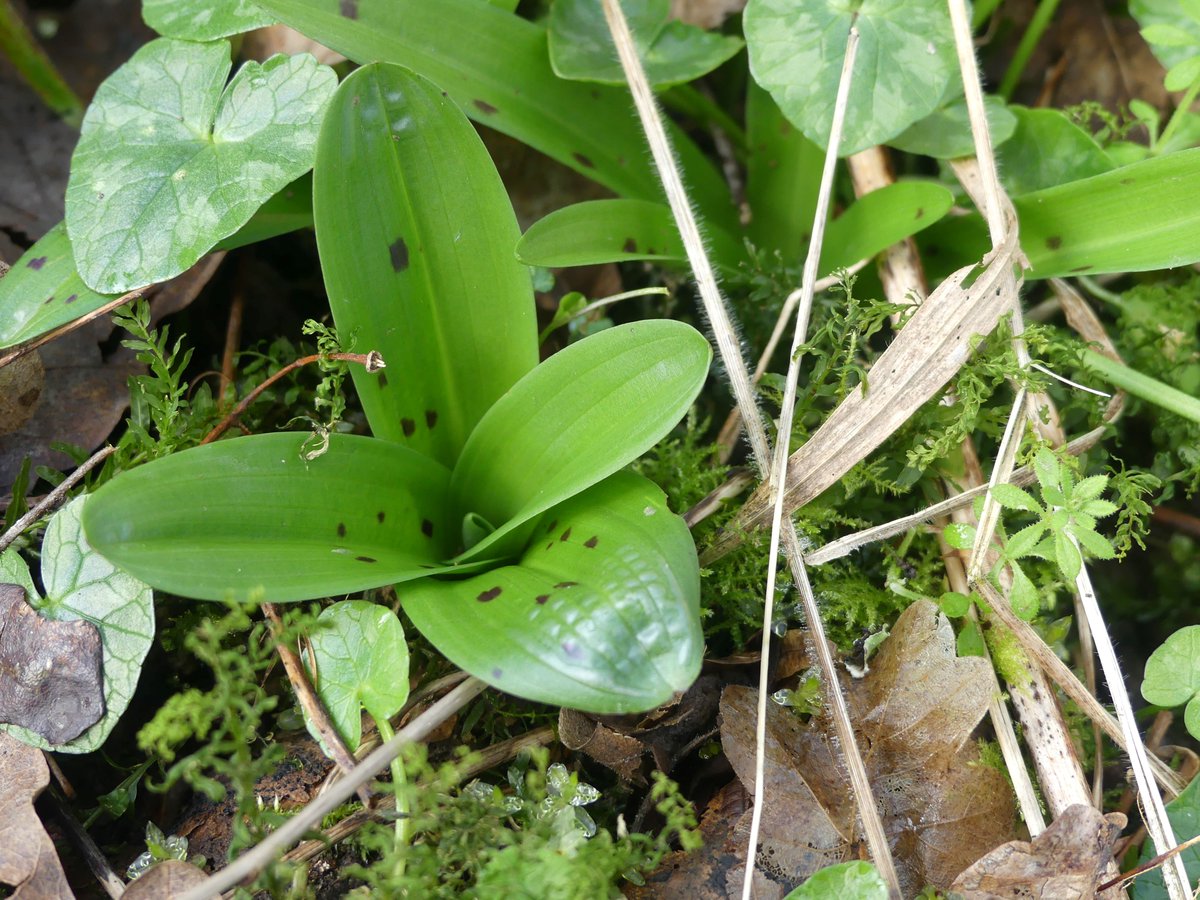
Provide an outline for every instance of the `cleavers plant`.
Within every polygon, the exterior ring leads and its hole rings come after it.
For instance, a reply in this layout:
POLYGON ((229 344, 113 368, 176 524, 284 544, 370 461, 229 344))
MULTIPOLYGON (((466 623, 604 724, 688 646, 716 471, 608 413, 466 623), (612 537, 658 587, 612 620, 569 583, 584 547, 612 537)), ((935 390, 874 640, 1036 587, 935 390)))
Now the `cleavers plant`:
POLYGON ((688 529, 653 483, 622 469, 667 433, 682 418, 707 377, 711 351, 702 335, 678 321, 644 321, 599 332, 539 363, 530 275, 513 254, 518 228, 498 174, 469 121, 438 87, 400 66, 373 63, 356 71, 336 90, 319 133, 314 171, 313 211, 322 266, 337 328, 386 360, 382 372, 353 374, 374 438, 332 434, 325 454, 306 460, 301 433, 241 437, 184 451, 122 474, 95 493, 84 514, 88 539, 102 554, 160 589, 202 599, 251 598, 280 602, 335 596, 393 583, 415 626, 454 663, 498 688, 528 698, 604 713, 652 708, 688 686, 698 672, 702 650, 697 557, 688 529))

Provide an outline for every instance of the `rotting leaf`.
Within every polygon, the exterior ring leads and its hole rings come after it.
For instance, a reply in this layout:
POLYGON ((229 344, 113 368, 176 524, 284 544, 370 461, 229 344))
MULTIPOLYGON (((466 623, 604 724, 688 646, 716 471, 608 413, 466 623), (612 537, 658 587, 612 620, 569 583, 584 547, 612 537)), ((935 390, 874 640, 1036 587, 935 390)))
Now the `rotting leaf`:
POLYGON ((0 882, 16 888, 13 897, 40 898, 73 898, 53 845, 34 810, 33 801, 49 783, 49 769, 41 751, 27 745, 8 735, 0 733, 0 882))
POLYGON ((1011 841, 992 850, 961 873, 951 887, 951 891, 962 895, 965 900, 990 900, 1010 897, 1025 900, 1055 900, 1066 897, 1090 900, 1112 856, 1113 844, 1126 823, 1126 817, 1119 813, 1102 814, 1091 806, 1076 804, 1063 811, 1046 830, 1031 842, 1011 841))
POLYGON ((95 626, 86 621, 56 622, 40 617, 25 601, 25 588, 12 584, 0 584, 0 721, 22 726, 40 735, 52 744, 62 744, 78 736, 100 719, 104 712, 100 636, 95 626))
POLYGON ((179 896, 189 889, 203 886, 209 879, 203 871, 195 866, 180 860, 164 860, 155 865, 129 885, 122 896, 127 900, 162 900, 179 896))
POLYGON ((0 370, 0 435, 8 434, 24 426, 37 410, 44 386, 45 372, 40 355, 35 351, 18 358, 0 370))
MULTIPOLYGON (((1010 788, 1000 772, 981 763, 969 737, 987 709, 993 682, 984 659, 955 657, 953 628, 932 602, 921 600, 907 608, 878 652, 867 678, 844 685, 875 797, 895 859, 904 896, 914 896, 926 883, 942 890, 986 848, 994 847, 1013 836, 1014 815, 1010 788)), ((784 707, 768 705, 766 797, 757 866, 775 880, 794 886, 827 865, 856 858, 855 811, 830 722, 821 713, 804 723, 784 707)), ((721 723, 723 748, 744 785, 754 783, 755 691, 730 685, 722 696, 721 723)))

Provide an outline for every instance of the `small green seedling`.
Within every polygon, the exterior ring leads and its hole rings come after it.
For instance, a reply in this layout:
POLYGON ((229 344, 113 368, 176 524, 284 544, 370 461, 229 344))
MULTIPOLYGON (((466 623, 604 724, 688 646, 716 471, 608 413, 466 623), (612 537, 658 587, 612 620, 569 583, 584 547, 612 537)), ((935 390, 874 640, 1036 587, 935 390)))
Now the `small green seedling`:
POLYGON ((1193 737, 1200 739, 1200 626, 1190 626, 1177 630, 1147 660, 1141 691, 1146 701, 1164 707, 1174 707, 1185 704, 1184 721, 1186 728, 1193 737))
POLYGON ((330 597, 394 583, 410 621, 452 662, 498 688, 527 698, 604 713, 652 708, 692 683, 702 659, 698 568, 692 536, 655 484, 622 469, 665 435, 685 413, 706 379, 712 352, 703 336, 682 322, 645 320, 593 333, 539 364, 530 272, 514 257, 518 228, 501 181, 471 124, 439 88, 399 66, 376 64, 360 68, 338 87, 318 139, 313 188, 314 218, 326 285, 338 332, 356 335, 358 349, 380 351, 388 366, 379 374, 352 373, 374 438, 332 434, 323 456, 304 458, 302 434, 272 434, 222 441, 171 455, 122 474, 95 493, 84 516, 89 540, 111 560, 159 588, 195 598, 252 597, 278 602, 330 597))

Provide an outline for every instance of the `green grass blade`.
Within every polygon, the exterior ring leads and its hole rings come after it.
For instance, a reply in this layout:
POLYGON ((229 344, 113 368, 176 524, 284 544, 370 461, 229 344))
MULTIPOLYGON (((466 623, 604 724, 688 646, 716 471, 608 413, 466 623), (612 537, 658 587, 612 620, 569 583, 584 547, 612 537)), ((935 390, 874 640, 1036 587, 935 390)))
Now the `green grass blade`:
POLYGON ((1090 368, 1098 372, 1106 381, 1136 397, 1170 412, 1200 424, 1200 400, 1169 385, 1135 370, 1091 349, 1084 349, 1083 361, 1090 368))

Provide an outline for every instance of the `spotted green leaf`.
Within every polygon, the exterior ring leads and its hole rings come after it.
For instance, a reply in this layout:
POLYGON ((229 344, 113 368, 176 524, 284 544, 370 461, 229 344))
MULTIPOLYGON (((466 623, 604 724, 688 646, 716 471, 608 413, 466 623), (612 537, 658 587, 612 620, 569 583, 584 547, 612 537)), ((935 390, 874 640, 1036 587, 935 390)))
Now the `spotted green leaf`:
POLYGON ((237 34, 271 24, 275 18, 251 0, 143 0, 143 17, 147 25, 165 37, 194 41, 208 41, 237 34))
POLYGON ((0 281, 0 347, 8 347, 34 338, 100 307, 112 299, 114 295, 94 292, 84 284, 76 269, 71 246, 64 224, 60 223, 33 245, 0 281))
MULTIPOLYGON (((743 45, 742 39, 709 32, 677 20, 670 20, 670 0, 620 0, 649 81, 659 87, 688 82, 708 73, 736 54, 743 45)), ((623 86, 627 82, 617 56, 601 3, 590 0, 555 0, 549 15, 549 54, 554 71, 562 78, 623 86)))
POLYGON ((355 335, 359 351, 378 350, 390 367, 378 376, 355 370, 354 380, 375 436, 404 444, 451 467, 475 425, 493 402, 537 363, 537 337, 532 285, 528 270, 513 255, 519 231, 507 193, 477 133, 458 107, 429 81, 395 65, 377 64, 361 68, 340 85, 321 131, 314 174, 314 216, 325 284, 340 333, 355 335))
POLYGON ((66 222, 80 276, 95 291, 117 293, 169 278, 187 269, 220 240, 236 232, 267 199, 311 168, 320 121, 336 83, 335 73, 306 54, 245 63, 227 86, 231 50, 227 41, 204 44, 162 39, 147 44, 101 85, 85 117, 72 163, 66 198, 66 222))
POLYGON ((689 686, 699 672, 703 647, 699 616, 699 580, 694 545, 685 523, 669 511, 662 491, 642 477, 622 471, 546 512, 520 562, 456 582, 427 580, 397 588, 404 609, 418 629, 456 665, 501 690, 538 701, 601 713, 623 713, 653 708, 689 686))
POLYGON ((409 694, 409 655, 403 627, 394 612, 387 607, 361 600, 348 600, 335 603, 322 611, 310 636, 306 660, 315 688, 337 731, 352 752, 358 748, 361 738, 361 712, 364 708, 375 721, 385 721, 401 709, 409 694))
POLYGON ((132 699, 146 654, 154 641, 155 627, 152 588, 113 564, 90 545, 82 529, 81 516, 93 500, 89 497, 79 497, 64 507, 49 520, 42 546, 41 574, 45 597, 28 590, 29 603, 44 617, 56 621, 86 620, 97 627, 101 638, 105 709, 103 717, 75 739, 53 747, 33 732, 14 726, 0 726, 27 743, 59 752, 88 754, 103 745, 132 699))
POLYGON ((782 111, 811 140, 824 148, 828 143, 830 126, 848 32, 853 20, 861 35, 840 153, 844 156, 892 139, 936 109, 956 68, 948 10, 943 4, 877 0, 848 4, 834 0, 749 0, 743 18, 752 77, 772 94, 782 111))
POLYGON ((612 474, 650 448, 682 418, 705 381, 712 353, 707 340, 687 324, 668 320, 651 320, 618 326, 594 334, 552 356, 523 378, 487 412, 470 438, 454 470, 451 488, 457 515, 477 514, 497 529, 462 557, 473 560, 533 517, 612 474))
POLYGON ((456 548, 458 522, 451 523, 447 498, 449 472, 443 466, 401 445, 364 437, 332 435, 327 453, 307 462, 302 456, 305 434, 282 433, 232 439, 180 452, 121 474, 97 491, 83 516, 88 539, 105 557, 157 587, 182 596, 218 600, 229 597, 283 602, 337 595, 431 574, 456 548))

